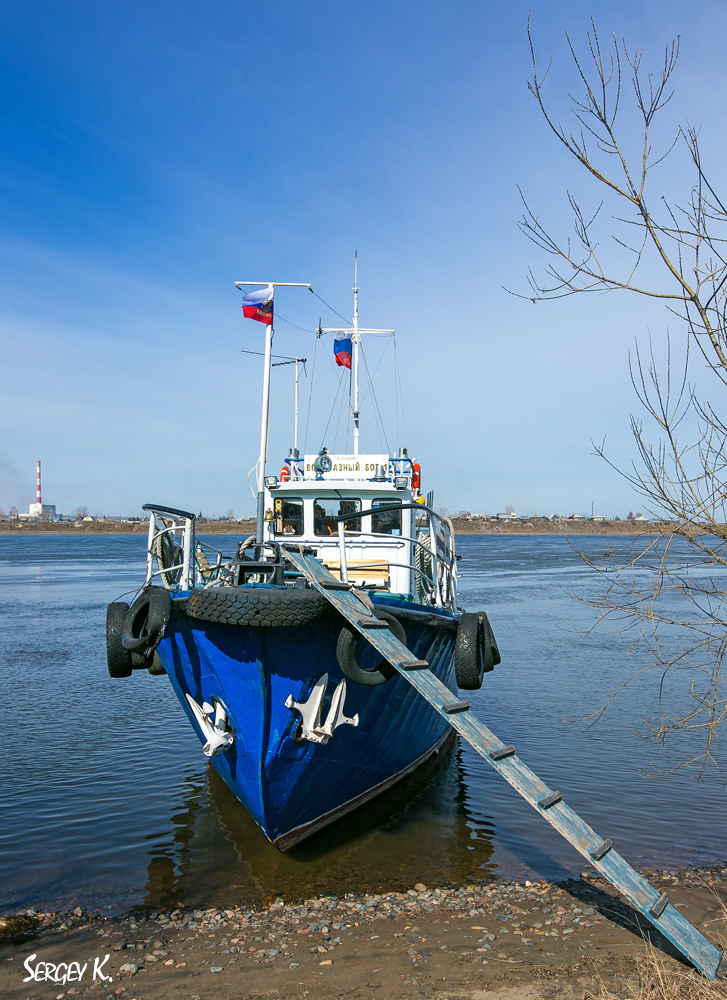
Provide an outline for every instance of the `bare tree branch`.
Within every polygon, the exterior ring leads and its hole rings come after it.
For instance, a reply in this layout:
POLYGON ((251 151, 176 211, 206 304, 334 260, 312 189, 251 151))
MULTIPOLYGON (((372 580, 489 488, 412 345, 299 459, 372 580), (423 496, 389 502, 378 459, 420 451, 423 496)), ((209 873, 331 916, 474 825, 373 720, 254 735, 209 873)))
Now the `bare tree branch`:
MULTIPOLYGON (((630 419, 637 454, 629 470, 615 469, 661 521, 657 534, 604 561, 579 553, 601 585, 589 601, 601 622, 633 636, 632 649, 646 648, 651 664, 636 672, 589 718, 593 725, 619 694, 637 679, 656 671, 659 687, 655 716, 645 720, 645 735, 662 742, 675 732, 694 731, 703 735, 702 751, 680 762, 701 776, 708 766, 724 771, 717 731, 727 718, 724 664, 727 651, 727 427, 719 405, 700 397, 689 379, 690 345, 696 345, 719 394, 727 384, 727 207, 706 176, 700 153, 698 130, 687 124, 665 140, 657 134, 659 116, 673 98, 672 78, 679 58, 679 38, 667 45, 657 73, 645 72, 642 52, 615 38, 604 48, 592 20, 584 57, 565 35, 579 90, 568 95, 574 130, 559 123, 544 95, 547 73, 539 73, 531 27, 527 21, 533 74, 528 86, 552 134, 604 192, 604 198, 592 212, 568 192, 573 236, 563 239, 550 232, 521 193, 524 211, 518 227, 548 259, 540 276, 528 270, 529 293, 514 293, 538 302, 586 292, 628 291, 661 302, 682 323, 687 343, 681 368, 675 364, 669 332, 664 340, 666 357, 660 366, 651 337, 646 354, 637 344, 630 358, 631 381, 643 416, 630 419), (653 189, 656 166, 685 149, 693 178, 682 205, 653 189), (687 678, 681 711, 669 710, 667 693, 675 676, 687 678), (636 131, 623 114, 627 78, 640 125, 636 131), (602 251, 598 231, 604 227, 617 258, 602 251), (660 269, 664 283, 651 283, 660 269)), ((613 467, 602 442, 594 451, 613 467)))

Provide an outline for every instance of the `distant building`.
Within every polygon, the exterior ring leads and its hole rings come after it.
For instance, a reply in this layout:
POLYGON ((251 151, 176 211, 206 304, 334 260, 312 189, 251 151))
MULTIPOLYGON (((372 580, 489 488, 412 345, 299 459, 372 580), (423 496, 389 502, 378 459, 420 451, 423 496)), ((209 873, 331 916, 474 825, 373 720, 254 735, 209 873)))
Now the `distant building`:
POLYGON ((28 517, 52 520, 58 519, 57 518, 56 506, 42 503, 33 503, 29 505, 28 517))

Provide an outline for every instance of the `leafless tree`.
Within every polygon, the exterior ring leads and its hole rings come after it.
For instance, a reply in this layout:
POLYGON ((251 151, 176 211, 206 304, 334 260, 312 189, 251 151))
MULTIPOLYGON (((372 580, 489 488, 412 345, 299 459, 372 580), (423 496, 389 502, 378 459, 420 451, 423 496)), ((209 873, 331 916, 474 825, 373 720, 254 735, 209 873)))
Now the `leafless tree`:
MULTIPOLYGON (((663 519, 656 534, 636 541, 620 561, 588 561, 604 584, 594 604, 601 620, 615 621, 651 653, 645 671, 659 672, 659 710, 647 722, 649 734, 663 741, 677 731, 697 730, 703 737, 696 752, 680 762, 702 774, 708 765, 721 769, 718 728, 727 718, 724 666, 727 638, 727 526, 725 518, 727 426, 721 415, 727 378, 727 209, 707 176, 700 153, 698 128, 677 125, 666 138, 660 134, 679 54, 679 38, 669 43, 656 73, 643 69, 641 53, 615 37, 604 47, 592 22, 583 56, 566 36, 578 88, 567 97, 572 128, 560 124, 544 95, 548 70, 541 74, 528 24, 533 70, 529 87, 552 133, 588 174, 605 199, 591 212, 569 192, 573 231, 567 239, 554 236, 526 201, 520 229, 549 258, 541 274, 528 271, 529 297, 535 301, 591 292, 627 291, 662 303, 677 319, 687 347, 676 363, 668 332, 660 345, 634 350, 630 372, 642 415, 630 419, 637 455, 629 470, 618 470, 645 500, 647 510, 663 519), (683 156, 689 176, 683 198, 673 201, 659 184, 659 164, 683 156), (675 672, 684 672, 686 699, 675 711, 665 693, 675 672), (598 235, 604 227, 608 238, 603 245, 598 235), (691 379, 696 369, 699 387, 691 379)), ((608 461, 602 444, 595 451, 608 461)))

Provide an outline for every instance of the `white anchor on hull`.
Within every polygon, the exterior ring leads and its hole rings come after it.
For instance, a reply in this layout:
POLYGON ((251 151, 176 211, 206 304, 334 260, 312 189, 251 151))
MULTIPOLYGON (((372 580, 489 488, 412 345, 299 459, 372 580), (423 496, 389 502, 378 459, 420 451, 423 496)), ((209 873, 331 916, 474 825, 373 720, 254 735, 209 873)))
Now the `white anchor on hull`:
POLYGON ((325 721, 321 726, 323 699, 328 682, 327 672, 314 685, 307 701, 303 703, 296 702, 291 694, 286 698, 285 707, 300 712, 302 729, 301 738, 315 743, 326 744, 338 726, 346 724, 358 727, 359 721, 358 713, 351 718, 344 716, 344 706, 346 691, 346 679, 340 681, 334 691, 325 721))
POLYGON ((201 707, 190 695, 186 693, 186 697, 199 725, 206 742, 203 748, 203 753, 211 758, 228 749, 234 743, 234 735, 228 728, 228 718, 224 707, 218 699, 213 699, 214 705, 205 701, 201 707))

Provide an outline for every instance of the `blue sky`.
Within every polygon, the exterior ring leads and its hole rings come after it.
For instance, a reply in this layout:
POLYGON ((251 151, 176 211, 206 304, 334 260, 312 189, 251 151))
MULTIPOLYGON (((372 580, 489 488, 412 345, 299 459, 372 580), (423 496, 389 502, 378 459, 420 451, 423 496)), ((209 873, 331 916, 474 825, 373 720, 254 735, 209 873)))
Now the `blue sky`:
MULTIPOLYGON (((679 330, 659 305, 613 295, 534 305, 508 295, 501 286, 524 290, 526 270, 543 260, 515 227, 521 212, 518 184, 558 232, 568 230, 566 187, 596 203, 598 199, 544 126, 526 86, 530 71, 525 22, 531 3, 496 4, 482 0, 344 3, 106 2, 40 0, 0 7, 0 321, 2 358, 0 508, 33 501, 35 458, 43 459, 44 499, 65 511, 81 503, 98 513, 129 513, 150 499, 212 513, 255 509, 245 476, 257 457, 261 361, 239 351, 262 349, 263 326, 242 319, 236 278, 310 282, 328 304, 349 315, 354 251, 359 252, 362 324, 397 328, 409 448, 421 461, 425 487, 451 510, 588 511, 623 514, 640 503, 591 449, 605 434, 615 463, 627 466, 633 455, 627 416, 636 409, 628 374, 628 350, 634 339, 679 330)), ((555 99, 569 83, 563 29, 581 42, 592 12, 602 33, 624 34, 656 66, 667 41, 681 34, 682 56, 664 134, 684 118, 701 125, 705 155, 722 181, 725 7, 712 1, 688 9, 675 2, 593 3, 534 0, 533 29, 543 60, 556 56, 550 85, 555 99)), ((334 326, 339 319, 305 290, 279 291, 275 352, 312 356, 312 331, 316 324, 334 326)), ((289 368, 274 369, 270 464, 276 470, 292 442, 292 374, 289 368)), ((333 430, 323 439, 337 378, 326 340, 318 357, 309 450, 334 446, 333 430)), ((395 445, 389 351, 377 375, 378 398, 395 445)), ((363 408, 363 448, 380 450, 369 403, 363 408)), ((680 159, 664 168, 664 181, 678 192, 687 178, 680 159)), ((377 341, 368 348, 372 370, 386 344, 377 341)))

